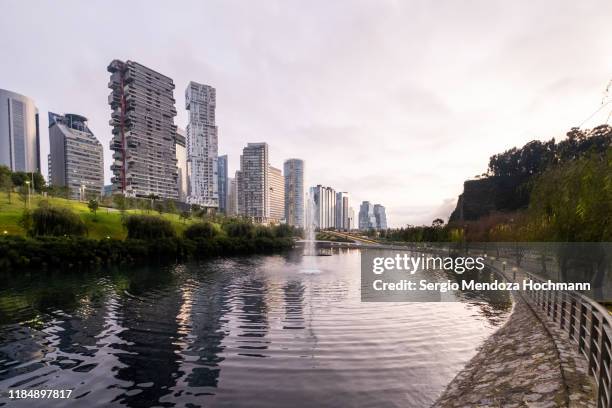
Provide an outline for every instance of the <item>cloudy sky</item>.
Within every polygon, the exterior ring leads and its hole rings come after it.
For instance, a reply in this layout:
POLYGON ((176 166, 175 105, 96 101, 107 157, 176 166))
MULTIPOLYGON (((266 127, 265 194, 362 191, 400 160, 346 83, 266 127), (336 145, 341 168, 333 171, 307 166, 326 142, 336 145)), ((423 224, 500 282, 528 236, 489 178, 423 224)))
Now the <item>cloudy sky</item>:
MULTIPOLYGON (((356 210, 361 199, 385 204, 391 226, 428 223, 437 216, 447 219, 465 180, 485 171, 489 155, 534 139, 561 138, 570 127, 579 125, 600 105, 612 73, 612 1, 578 1, 407 0, 279 1, 52 1, 0 0, 0 87, 34 98, 42 115, 41 134, 45 170, 48 148, 47 111, 80 113, 89 118, 91 128, 105 147, 106 179, 110 178, 108 82, 107 64, 114 58, 139 62, 175 79, 178 116, 175 123, 185 127, 184 90, 190 79, 216 87, 220 154, 229 154, 231 172, 237 169, 241 148, 248 142, 268 141, 272 165, 280 167, 285 158, 298 157, 306 160, 308 184, 324 184, 352 194, 356 210)), ((609 111, 605 109, 583 125, 588 128, 606 121, 609 111)))

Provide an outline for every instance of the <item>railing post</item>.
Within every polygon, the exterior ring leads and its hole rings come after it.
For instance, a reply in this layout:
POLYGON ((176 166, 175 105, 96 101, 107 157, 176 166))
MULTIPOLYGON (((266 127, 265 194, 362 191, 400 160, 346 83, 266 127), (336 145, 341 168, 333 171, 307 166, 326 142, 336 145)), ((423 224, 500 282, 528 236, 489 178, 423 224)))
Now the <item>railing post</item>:
POLYGON ((572 296, 570 302, 570 321, 568 327, 568 333, 571 339, 575 338, 574 337, 576 320, 575 315, 577 309, 577 305, 576 300, 574 296, 572 296))
MULTIPOLYGON (((596 347, 595 340, 593 336, 595 328, 595 324, 594 320, 596 319, 595 311, 590 307, 590 321, 588 330, 589 336, 588 362, 588 372, 590 373, 594 363, 595 358, 594 353, 596 351, 596 347)), ((595 375, 596 379, 598 377, 595 375)))
POLYGON ((585 327, 584 329, 585 317, 586 307, 581 300, 579 307, 578 333, 578 349, 581 353, 582 352, 584 348, 584 337, 585 327))
MULTIPOLYGON (((604 338, 605 334, 604 323, 605 316, 601 316, 598 321, 599 333, 599 337, 597 343, 598 348, 597 365, 597 371, 595 374, 597 379, 598 387, 598 406, 601 400, 601 397, 606 395, 605 389, 607 378, 603 378, 606 376, 604 365, 603 358, 605 352, 604 347, 605 347, 604 338)), ((609 400, 608 403, 609 406, 609 400)))

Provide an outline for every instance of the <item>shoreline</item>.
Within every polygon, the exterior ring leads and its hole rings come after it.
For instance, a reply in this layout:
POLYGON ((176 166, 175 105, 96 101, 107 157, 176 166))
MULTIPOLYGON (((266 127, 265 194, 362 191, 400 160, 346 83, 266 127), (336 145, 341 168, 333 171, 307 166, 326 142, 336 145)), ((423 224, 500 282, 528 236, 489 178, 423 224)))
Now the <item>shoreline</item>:
POLYGON ((506 322, 481 345, 476 354, 446 387, 441 395, 432 406, 438 408, 449 408, 470 406, 491 407, 596 407, 595 386, 593 378, 588 376, 586 362, 569 345, 564 345, 559 333, 553 332, 524 297, 519 292, 512 292, 513 308, 506 322))

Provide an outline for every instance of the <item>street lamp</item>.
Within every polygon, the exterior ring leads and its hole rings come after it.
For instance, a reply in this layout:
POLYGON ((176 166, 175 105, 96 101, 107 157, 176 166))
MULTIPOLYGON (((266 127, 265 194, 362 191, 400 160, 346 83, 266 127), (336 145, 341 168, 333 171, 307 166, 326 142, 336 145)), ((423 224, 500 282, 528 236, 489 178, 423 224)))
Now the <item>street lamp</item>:
POLYGON ((28 187, 28 196, 27 200, 28 204, 28 208, 30 208, 30 181, 25 181, 25 183, 28 187))

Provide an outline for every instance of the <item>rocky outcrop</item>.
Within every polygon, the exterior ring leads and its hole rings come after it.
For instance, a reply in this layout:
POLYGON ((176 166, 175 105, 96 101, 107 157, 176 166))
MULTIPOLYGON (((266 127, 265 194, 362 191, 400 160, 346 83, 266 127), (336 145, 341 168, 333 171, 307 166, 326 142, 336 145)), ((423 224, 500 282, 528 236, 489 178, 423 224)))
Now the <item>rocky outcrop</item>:
POLYGON ((468 221, 472 221, 495 212, 515 211, 526 207, 529 202, 529 188, 528 177, 520 176, 502 176, 498 177, 491 177, 475 180, 469 180, 464 183, 464 188, 463 193, 459 196, 456 207, 450 217, 449 222, 468 221))

